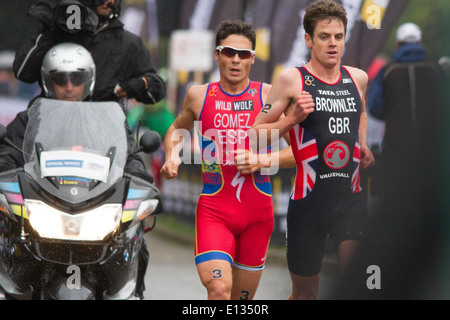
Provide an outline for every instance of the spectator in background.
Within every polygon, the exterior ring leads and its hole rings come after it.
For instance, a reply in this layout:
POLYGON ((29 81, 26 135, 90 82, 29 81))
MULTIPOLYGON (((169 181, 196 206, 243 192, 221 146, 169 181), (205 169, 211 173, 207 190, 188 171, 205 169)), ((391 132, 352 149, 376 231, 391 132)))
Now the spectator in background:
POLYGON ((440 285, 448 275, 445 257, 448 251, 446 240, 448 236, 448 226, 444 223, 447 216, 444 203, 448 203, 448 190, 444 176, 448 171, 448 139, 445 135, 448 121, 448 103, 441 99, 445 98, 443 72, 437 64, 427 60, 427 55, 422 43, 422 34, 420 28, 411 22, 400 26, 397 32, 398 48, 394 54, 393 61, 389 63, 379 72, 370 89, 367 109, 376 117, 386 121, 386 127, 381 154, 375 165, 381 175, 383 194, 382 201, 371 222, 360 250, 342 283, 336 298, 344 299, 441 299, 447 290, 440 285), (381 290, 368 289, 377 282, 370 283, 368 266, 375 266, 381 273, 381 290))
POLYGON ((375 118, 386 121, 386 128, 382 148, 384 157, 392 157, 392 153, 404 147, 406 143, 415 144, 421 137, 421 124, 429 121, 429 116, 433 113, 433 109, 438 106, 441 71, 437 64, 427 61, 427 54, 425 49, 422 45, 422 30, 414 23, 405 23, 398 28, 396 37, 397 41, 397 49, 394 54, 393 61, 381 69, 371 84, 368 97, 368 110, 375 118))

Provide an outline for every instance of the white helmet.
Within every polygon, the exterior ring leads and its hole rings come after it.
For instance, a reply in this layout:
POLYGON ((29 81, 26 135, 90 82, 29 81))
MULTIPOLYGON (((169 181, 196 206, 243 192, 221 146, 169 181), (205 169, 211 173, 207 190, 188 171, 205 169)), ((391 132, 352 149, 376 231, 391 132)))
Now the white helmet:
POLYGON ((45 92, 46 97, 51 98, 55 98, 55 94, 53 84, 66 85, 69 79, 70 79, 73 85, 77 86, 84 83, 85 85, 82 99, 84 99, 92 94, 94 90, 96 73, 95 64, 91 55, 87 49, 80 45, 73 43, 61 43, 51 48, 44 57, 41 68, 42 85, 45 92))

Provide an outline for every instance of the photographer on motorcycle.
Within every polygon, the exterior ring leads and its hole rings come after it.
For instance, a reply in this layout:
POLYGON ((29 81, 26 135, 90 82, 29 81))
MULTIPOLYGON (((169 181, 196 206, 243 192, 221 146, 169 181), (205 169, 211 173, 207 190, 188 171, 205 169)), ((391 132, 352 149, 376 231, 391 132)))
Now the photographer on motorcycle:
MULTIPOLYGON (((90 100, 93 93, 96 81, 96 67, 91 55, 88 50, 82 46, 74 43, 62 43, 55 46, 48 51, 44 57, 41 69, 41 80, 44 93, 46 98, 70 101, 83 101, 90 100)), ((17 114, 16 118, 7 126, 7 139, 15 145, 17 149, 13 148, 5 142, 0 144, 0 172, 2 172, 24 166, 24 158, 22 152, 19 152, 23 145, 23 141, 28 121, 28 111, 26 110, 17 114)), ((140 156, 132 153, 137 147, 131 134, 128 134, 128 156, 124 171, 127 173, 147 181, 153 183, 153 178, 147 171, 145 166, 140 156)), ((144 244, 140 253, 140 266, 141 270, 139 270, 137 295, 141 298, 143 298, 144 285, 143 280, 148 261, 148 253, 144 244)))
POLYGON ((118 101, 123 98, 133 98, 142 103, 149 104, 157 103, 165 97, 165 83, 157 73, 149 52, 139 37, 125 30, 123 24, 118 18, 120 14, 122 0, 40 0, 30 9, 29 14, 37 19, 41 25, 41 29, 38 34, 25 43, 17 52, 13 66, 16 77, 23 82, 29 83, 40 82, 40 67, 45 53, 56 44, 63 42, 74 42, 82 45, 88 49, 91 53, 97 69, 96 86, 92 96, 92 101, 118 101), (67 25, 70 17, 66 9, 73 4, 80 9, 82 19, 80 28, 68 29, 67 25))

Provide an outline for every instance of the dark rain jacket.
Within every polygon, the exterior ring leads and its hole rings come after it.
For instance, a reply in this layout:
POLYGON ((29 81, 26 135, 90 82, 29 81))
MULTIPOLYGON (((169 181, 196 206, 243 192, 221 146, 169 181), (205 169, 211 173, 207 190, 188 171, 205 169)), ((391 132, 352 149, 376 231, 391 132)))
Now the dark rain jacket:
POLYGON ((426 143, 423 139, 429 135, 428 131, 432 130, 433 119, 442 107, 440 102, 442 79, 443 74, 438 65, 427 60, 427 56, 423 47, 418 44, 404 44, 394 54, 394 61, 382 68, 370 86, 367 107, 371 115, 386 122, 385 136, 383 142, 383 148, 392 151, 403 147, 407 144, 426 143))
POLYGON ((157 72, 149 52, 140 38, 124 29, 122 23, 118 19, 110 20, 106 28, 96 34, 94 38, 80 38, 75 35, 69 35, 58 28, 51 28, 43 25, 41 32, 23 45, 17 52, 13 66, 17 79, 27 83, 41 82, 40 68, 43 58, 48 50, 58 43, 71 41, 76 42, 84 46, 90 51, 96 66, 96 83, 92 101, 120 101, 114 92, 115 86, 131 79, 145 77, 148 84, 148 90, 143 90, 134 98, 139 102, 146 104, 153 104, 165 98, 166 85, 157 72))

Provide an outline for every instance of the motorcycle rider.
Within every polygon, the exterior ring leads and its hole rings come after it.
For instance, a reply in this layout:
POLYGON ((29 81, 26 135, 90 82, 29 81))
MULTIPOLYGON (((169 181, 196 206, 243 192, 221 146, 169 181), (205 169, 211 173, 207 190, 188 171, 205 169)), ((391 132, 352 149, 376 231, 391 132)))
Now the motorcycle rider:
MULTIPOLYGON (((52 99, 71 101, 83 101, 90 100, 94 90, 96 75, 96 67, 91 55, 87 49, 80 45, 73 43, 61 43, 51 48, 44 57, 41 69, 41 80, 45 97, 52 99)), ((136 149, 136 145, 131 134, 128 134, 128 156, 124 171, 147 181, 153 183, 153 178, 147 171, 143 161, 139 155, 131 153, 136 149)), ((0 172, 2 172, 24 166, 24 159, 23 154, 4 141, 0 145, 0 172)), ((21 150, 25 133, 28 121, 28 112, 25 110, 17 114, 16 118, 7 126, 7 139, 21 150)), ((147 254, 145 242, 140 253, 139 262, 140 267, 136 295, 143 299, 144 284, 143 280, 148 260, 140 257, 147 254)), ((29 105, 32 106, 33 99, 29 105)))

